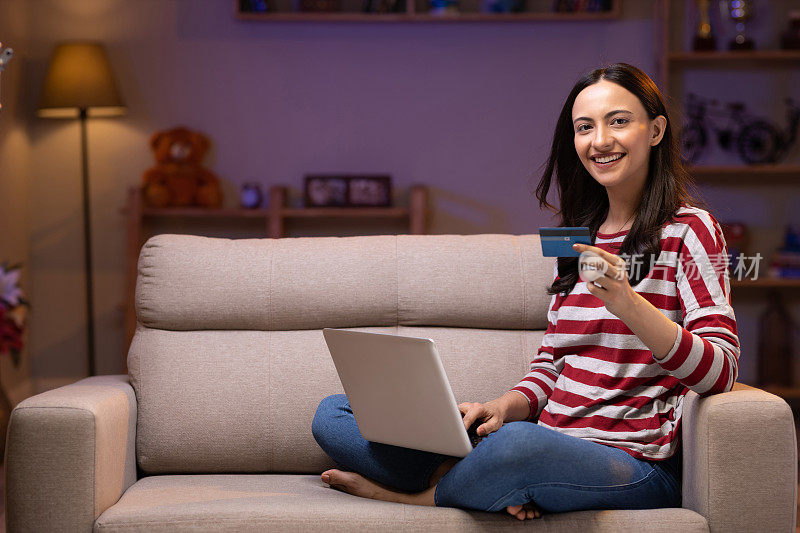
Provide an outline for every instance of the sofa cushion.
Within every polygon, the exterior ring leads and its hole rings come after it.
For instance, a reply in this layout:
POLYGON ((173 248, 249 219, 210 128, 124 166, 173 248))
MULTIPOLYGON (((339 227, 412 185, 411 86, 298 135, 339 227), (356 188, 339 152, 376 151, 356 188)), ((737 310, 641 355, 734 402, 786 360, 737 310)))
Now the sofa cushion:
MULTIPOLYGON (((320 330, 276 331, 170 331, 139 326, 130 349, 128 363, 130 380, 138 399, 136 446, 139 467, 146 473, 319 472, 334 465, 319 447, 311 434, 311 421, 319 403, 325 396, 344 392, 320 330)), ((352 328, 357 330, 431 338, 435 342, 457 401, 487 401, 501 395, 516 384, 527 372, 531 358, 541 344, 542 331, 400 326, 396 327, 352 328)))
POLYGON ((515 329, 545 329, 549 299, 544 290, 553 280, 554 259, 542 257, 538 235, 417 235, 264 239, 229 239, 163 234, 149 238, 140 252, 135 302, 138 320, 146 327, 173 330, 290 330, 346 327, 414 325, 515 329))
POLYGON ((188 531, 235 531, 239 532, 290 531, 446 531, 461 532, 495 530, 518 531, 522 528, 545 532, 676 532, 708 532, 705 518, 693 511, 676 508, 649 510, 588 511, 546 515, 525 525, 504 512, 492 513, 391 503, 361 498, 329 488, 315 475, 165 475, 145 477, 129 488, 118 502, 99 516, 94 527, 94 532, 119 531, 175 532, 188 531))

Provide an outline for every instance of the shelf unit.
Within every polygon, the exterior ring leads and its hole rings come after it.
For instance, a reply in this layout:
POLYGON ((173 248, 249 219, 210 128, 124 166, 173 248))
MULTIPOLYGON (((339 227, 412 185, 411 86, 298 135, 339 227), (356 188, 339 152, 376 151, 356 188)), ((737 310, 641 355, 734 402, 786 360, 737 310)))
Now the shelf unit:
MULTIPOLYGON (((684 28, 684 33, 692 30, 683 15, 685 6, 682 0, 656 0, 655 11, 657 55, 657 70, 662 90, 671 101, 669 112, 672 117, 681 117, 681 102, 683 91, 683 70, 700 69, 713 71, 745 69, 769 72, 776 69, 800 69, 800 50, 773 49, 732 51, 685 51, 683 43, 672 43, 671 28, 684 28)), ((800 186, 800 164, 742 165, 693 166, 688 170, 698 184, 712 184, 716 186, 800 186)), ((757 280, 731 280, 732 298, 767 298, 774 293, 795 295, 800 287, 800 279, 780 279, 763 277, 763 271, 757 280)), ((800 387, 764 387, 770 391, 788 400, 800 401, 800 387)), ((718 43, 720 49, 725 45, 718 43)))
MULTIPOLYGON (((671 19, 671 6, 674 4, 681 8, 682 0, 656 0, 655 9, 657 59, 657 69, 662 91, 669 95, 673 93, 674 83, 672 73, 679 73, 681 68, 698 67, 713 69, 760 68, 768 69, 775 68, 800 68, 800 50, 768 49, 761 50, 711 51, 694 51, 674 50, 670 35, 670 29, 674 23, 671 19)), ((677 24, 684 24, 680 19, 677 24)))
POLYGON ((728 184, 745 185, 757 185, 786 183, 795 185, 800 184, 800 164, 771 164, 764 165, 691 166, 688 170, 698 183, 713 183, 724 182, 728 184))
POLYGON ((800 279, 760 277, 758 279, 752 280, 746 280, 730 279, 731 291, 742 289, 772 289, 777 290, 800 289, 800 279))
MULTIPOLYGON (((127 206, 121 211, 127 216, 125 311, 125 322, 126 346, 130 345, 136 326, 136 318, 134 305, 138 258, 142 246, 149 236, 147 225, 150 221, 169 219, 192 219, 196 220, 225 219, 233 220, 254 219, 264 221, 265 236, 272 238, 281 238, 285 236, 287 222, 300 219, 322 221, 336 219, 362 220, 366 225, 381 219, 408 222, 408 234, 415 235, 426 234, 429 214, 428 203, 428 188, 422 184, 409 187, 408 205, 396 207, 354 208, 341 207, 321 208, 301 208, 287 206, 288 190, 286 186, 276 185, 269 188, 269 206, 263 209, 182 207, 155 208, 144 206, 140 188, 131 186, 128 190, 127 206)), ((122 364, 127 373, 127 361, 125 356, 122 364)))
POLYGON ((532 11, 508 13, 488 13, 478 11, 478 4, 465 6, 465 10, 457 13, 439 14, 427 12, 427 1, 406 0, 406 8, 405 12, 379 13, 372 13, 350 10, 334 12, 319 12, 277 11, 259 12, 241 11, 239 0, 233 0, 236 19, 247 21, 270 22, 332 22, 365 23, 384 22, 392 23, 403 22, 428 23, 489 22, 512 22, 597 21, 617 19, 621 13, 620 8, 621 0, 611 0, 611 7, 608 11, 565 13, 542 11, 532 11))
MULTIPOLYGON (((680 116, 681 85, 676 80, 680 81, 681 70, 690 68, 721 69, 727 70, 744 68, 753 69, 800 68, 800 50, 768 49, 761 50, 711 51, 688 51, 673 49, 680 45, 672 43, 670 29, 676 24, 685 24, 683 20, 671 21, 673 6, 683 9, 683 2, 679 0, 656 0, 655 9, 655 29, 657 54, 656 61, 658 75, 662 91, 668 96, 672 96, 673 107, 669 109, 671 116, 680 116)), ((800 165, 766 165, 719 167, 712 167, 701 177, 707 177, 712 174, 723 175, 727 173, 741 175, 750 172, 759 177, 768 174, 774 177, 795 174, 800 170, 800 165)), ((694 167, 699 170, 704 167, 694 167)))
POLYGON ((768 67, 773 67, 777 64, 789 64, 800 61, 800 50, 744 50, 740 51, 708 51, 686 52, 667 52, 667 59, 670 63, 686 65, 701 66, 709 68, 717 66, 724 67, 734 66, 738 64, 747 64, 752 67, 752 64, 768 67))

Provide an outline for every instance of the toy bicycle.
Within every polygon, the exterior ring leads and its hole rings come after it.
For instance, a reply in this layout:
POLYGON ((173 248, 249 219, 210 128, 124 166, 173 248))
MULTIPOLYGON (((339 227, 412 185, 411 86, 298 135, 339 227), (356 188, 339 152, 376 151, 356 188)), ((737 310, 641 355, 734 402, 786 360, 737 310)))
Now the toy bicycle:
POLYGON ((781 132, 773 125, 762 119, 754 118, 745 111, 745 105, 740 102, 726 104, 729 112, 719 111, 719 102, 715 100, 705 100, 689 92, 687 106, 688 123, 684 126, 681 138, 682 155, 687 163, 696 163, 708 144, 709 128, 717 137, 718 144, 726 151, 736 151, 744 162, 748 164, 775 163, 786 155, 789 148, 795 141, 800 120, 800 109, 791 98, 786 98, 787 112, 787 129, 781 132), (719 127, 717 117, 727 116, 729 122, 723 127, 719 127))

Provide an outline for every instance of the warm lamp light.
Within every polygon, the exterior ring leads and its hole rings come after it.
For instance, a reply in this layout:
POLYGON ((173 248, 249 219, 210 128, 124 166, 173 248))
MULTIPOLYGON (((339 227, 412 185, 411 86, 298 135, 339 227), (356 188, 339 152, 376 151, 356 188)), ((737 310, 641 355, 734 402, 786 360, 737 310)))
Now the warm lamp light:
POLYGON ((79 118, 81 127, 83 211, 84 217, 84 238, 86 289, 88 371, 90 376, 95 373, 93 291, 90 211, 88 175, 88 156, 86 122, 88 116, 111 116, 124 114, 126 110, 117 89, 103 44, 98 43, 64 43, 56 46, 50 60, 38 109, 37 115, 44 118, 79 118))
POLYGON ((41 117, 52 118, 79 118, 81 108, 87 110, 90 116, 111 116, 124 114, 126 110, 117 89, 103 45, 98 43, 65 43, 56 46, 52 55, 45 80, 37 114, 41 117))

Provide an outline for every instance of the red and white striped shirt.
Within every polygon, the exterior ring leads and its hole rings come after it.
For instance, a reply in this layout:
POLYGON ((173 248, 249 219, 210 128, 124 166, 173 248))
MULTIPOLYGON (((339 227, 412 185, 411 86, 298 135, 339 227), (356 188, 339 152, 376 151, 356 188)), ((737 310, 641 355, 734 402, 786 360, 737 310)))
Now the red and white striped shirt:
MULTIPOLYGON (((735 317, 731 306, 726 244, 719 224, 707 211, 684 205, 678 211, 674 221, 662 227, 660 256, 647 276, 633 289, 680 326, 673 348, 659 361, 641 340, 619 319, 607 310, 602 300, 589 293, 584 282, 579 281, 568 295, 553 294, 548 312, 548 325, 541 346, 531 364, 529 373, 512 389, 525 395, 530 404, 529 420, 563 433, 620 448, 637 458, 663 460, 673 455, 680 441, 679 429, 684 396, 690 389, 703 396, 730 390, 738 374, 739 345, 735 317)), ((597 233, 595 246, 617 255, 627 231, 613 234, 597 233)))

